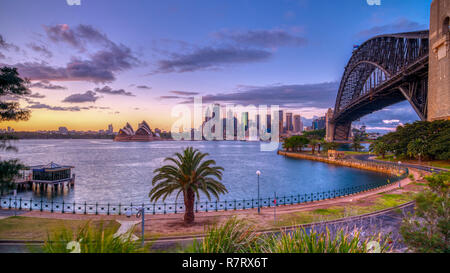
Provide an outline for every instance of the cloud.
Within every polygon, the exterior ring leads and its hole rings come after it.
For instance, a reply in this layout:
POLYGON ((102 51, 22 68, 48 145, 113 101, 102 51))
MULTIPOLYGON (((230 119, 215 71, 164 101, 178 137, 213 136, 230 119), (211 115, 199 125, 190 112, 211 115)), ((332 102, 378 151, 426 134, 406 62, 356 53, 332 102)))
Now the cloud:
POLYGON ((63 102, 72 103, 76 103, 93 102, 97 101, 100 97, 96 96, 96 93, 92 91, 87 91, 87 92, 80 94, 73 94, 67 97, 63 100, 63 102))
POLYGON ((37 88, 53 90, 63 90, 67 89, 66 87, 58 85, 55 85, 51 83, 47 80, 45 80, 36 82, 30 84, 30 88, 37 88))
POLYGON ((113 90, 112 88, 108 86, 104 86, 103 88, 95 88, 94 90, 95 92, 100 93, 112 95, 116 95, 131 96, 135 96, 133 93, 125 91, 124 89, 113 90))
POLYGON ((153 88, 146 85, 137 85, 139 86, 135 86, 139 89, 148 89, 148 90, 153 88))
POLYGON ((221 31, 214 34, 218 38, 232 41, 240 46, 251 46, 267 48, 275 48, 285 46, 292 46, 296 47, 303 46, 307 44, 307 40, 302 37, 295 36, 284 30, 278 29, 273 30, 258 30, 236 31, 221 31))
POLYGON ((188 96, 197 95, 200 93, 196 92, 182 91, 178 91, 174 90, 173 91, 169 91, 169 93, 170 93, 183 96, 188 96))
POLYGON ((363 30, 357 33, 357 37, 362 38, 369 38, 378 35, 384 34, 388 34, 404 32, 408 32, 420 30, 427 29, 427 26, 423 24, 420 24, 414 21, 411 21, 405 18, 400 18, 395 21, 389 24, 379 26, 375 26, 371 28, 363 30))
POLYGON ((390 106, 361 118, 360 121, 355 121, 354 124, 357 125, 357 124, 362 125, 362 124, 366 125, 368 130, 381 132, 385 132, 394 130, 397 126, 408 123, 412 123, 420 119, 419 118, 411 106, 408 101, 404 101, 397 104, 390 106))
POLYGON ((36 52, 41 54, 42 55, 47 58, 51 58, 53 56, 52 52, 51 52, 43 45, 38 45, 34 43, 31 43, 27 44, 27 46, 36 52))
POLYGON ((258 62, 268 60, 273 54, 265 50, 253 49, 248 49, 233 47, 216 48, 207 46, 207 47, 199 48, 189 53, 183 54, 173 53, 169 59, 159 61, 157 68, 153 73, 165 73, 176 72, 180 73, 187 72, 191 72, 200 70, 219 69, 226 65, 248 63, 258 62))
POLYGON ((29 98, 45 98, 46 96, 42 94, 38 93, 32 93, 26 96, 29 98))
POLYGON ((90 42, 94 42, 102 44, 107 45, 113 44, 106 36, 99 31, 93 27, 89 25, 85 25, 81 24, 73 28, 66 24, 59 24, 61 25, 44 26, 44 29, 49 39, 54 42, 61 43, 66 43, 70 45, 83 51, 85 50, 86 43, 90 42))
POLYGON ((6 58, 6 56, 0 52, 0 59, 2 59, 6 58))
POLYGON ((186 98, 178 96, 174 96, 166 95, 165 96, 161 96, 158 98, 163 99, 186 99, 186 98))
POLYGON ((7 43, 4 39, 2 35, 0 33, 0 49, 8 50, 13 49, 17 52, 18 51, 21 49, 17 46, 11 43, 7 43))
POLYGON ((87 25, 79 25, 72 29, 65 25, 56 25, 54 26, 44 26, 47 35, 51 41, 59 43, 67 43, 81 50, 85 50, 85 46, 89 43, 95 43, 102 47, 94 53, 88 55, 88 58, 74 57, 64 66, 57 67, 52 66, 45 62, 26 62, 13 65, 18 68, 20 74, 32 80, 46 80, 50 81, 54 80, 65 81, 89 81, 97 83, 103 83, 115 81, 115 74, 122 71, 130 69, 134 66, 141 63, 128 46, 114 43, 103 34, 91 26, 87 25))
POLYGON ((246 105, 254 104, 255 105, 276 105, 283 106, 304 107, 325 108, 332 107, 334 104, 339 85, 338 82, 324 82, 324 83, 296 85, 274 85, 255 87, 248 87, 236 92, 209 95, 203 96, 203 102, 208 103, 218 102, 239 104, 246 105))
POLYGON ((396 124, 400 123, 400 120, 383 120, 383 123, 386 124, 391 124, 398 123, 396 124))
POLYGON ((53 111, 66 111, 77 112, 83 110, 87 110, 91 108, 87 107, 82 107, 76 106, 68 107, 56 106, 52 106, 45 104, 39 103, 37 103, 27 107, 29 109, 45 109, 53 111))
POLYGON ((97 83, 111 82, 115 80, 115 73, 129 69, 138 62, 137 58, 132 54, 130 49, 122 45, 115 45, 111 47, 97 52, 88 59, 73 58, 65 67, 53 67, 44 62, 32 62, 18 63, 13 66, 18 68, 20 74, 32 80, 46 80, 50 81, 54 80, 63 81, 91 81, 97 83))

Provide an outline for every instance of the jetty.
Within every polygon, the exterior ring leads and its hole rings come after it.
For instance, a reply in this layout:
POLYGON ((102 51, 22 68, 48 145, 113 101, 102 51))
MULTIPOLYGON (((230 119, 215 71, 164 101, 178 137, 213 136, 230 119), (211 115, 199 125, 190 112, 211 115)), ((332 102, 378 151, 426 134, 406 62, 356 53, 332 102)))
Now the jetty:
POLYGON ((16 178, 14 182, 17 186, 17 190, 22 190, 45 191, 50 190, 53 192, 58 192, 58 190, 64 191, 64 187, 67 187, 69 189, 74 186, 75 182, 75 174, 72 173, 73 166, 66 166, 60 165, 52 162, 46 165, 40 165, 27 167, 25 170, 22 170, 20 176, 16 178))

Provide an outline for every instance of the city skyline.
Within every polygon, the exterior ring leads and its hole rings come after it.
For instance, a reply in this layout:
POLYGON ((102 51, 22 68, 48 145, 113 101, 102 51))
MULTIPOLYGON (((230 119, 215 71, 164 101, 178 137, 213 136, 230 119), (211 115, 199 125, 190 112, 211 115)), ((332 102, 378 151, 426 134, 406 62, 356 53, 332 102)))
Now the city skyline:
MULTIPOLYGON (((310 120, 324 115, 329 107, 333 107, 343 68, 352 52, 352 47, 378 34, 428 29, 430 1, 382 1, 381 6, 369 6, 365 0, 341 1, 310 1, 306 0, 257 3, 253 1, 216 3, 200 0, 191 5, 182 1, 125 3, 121 1, 83 1, 80 6, 70 6, 63 0, 33 2, 23 1, 0 1, 0 15, 7 10, 17 10, 16 17, 0 16, 0 24, 4 27, 0 33, 0 64, 18 67, 20 75, 31 79, 32 96, 20 101, 21 105, 32 110, 31 120, 24 122, 5 122, 4 127, 9 126, 21 131, 51 130, 63 126, 77 130, 99 130, 111 123, 117 129, 127 122, 135 124, 145 119, 154 128, 169 129, 176 118, 171 118, 170 111, 175 104, 189 102, 195 94, 202 96, 205 103, 266 104, 280 105, 285 113, 296 109, 302 117, 310 120), (107 8, 107 13, 97 12, 107 8), (334 33, 331 28, 340 28, 334 33)), ((406 101, 361 119, 368 129, 382 130, 393 129, 400 124, 417 120, 417 116, 406 101)))

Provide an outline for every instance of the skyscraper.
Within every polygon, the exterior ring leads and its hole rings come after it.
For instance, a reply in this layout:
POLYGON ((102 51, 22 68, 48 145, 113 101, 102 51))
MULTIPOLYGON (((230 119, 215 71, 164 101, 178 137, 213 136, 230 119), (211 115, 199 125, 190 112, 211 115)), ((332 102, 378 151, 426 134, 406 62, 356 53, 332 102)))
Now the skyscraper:
POLYGON ((302 122, 301 117, 300 115, 295 115, 294 118, 294 132, 298 133, 301 132, 302 132, 303 126, 302 122))
POLYGON ((293 119, 292 121, 293 114, 291 113, 286 113, 286 130, 289 131, 293 131, 293 119))
POLYGON ((279 134, 281 135, 283 132, 283 122, 284 124, 283 115, 283 110, 279 110, 279 134))
POLYGON ((110 124, 109 123, 107 133, 110 134, 114 133, 113 132, 113 126, 114 125, 110 124))

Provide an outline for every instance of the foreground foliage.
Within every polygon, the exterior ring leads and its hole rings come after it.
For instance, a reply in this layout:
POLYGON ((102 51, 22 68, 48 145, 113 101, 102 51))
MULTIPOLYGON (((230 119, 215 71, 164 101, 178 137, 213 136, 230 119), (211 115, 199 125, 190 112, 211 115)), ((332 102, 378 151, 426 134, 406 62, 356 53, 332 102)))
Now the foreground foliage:
MULTIPOLYGON (((30 114, 29 110, 21 109, 19 103, 14 101, 6 101, 3 99, 8 98, 15 99, 31 94, 27 86, 29 82, 25 79, 22 79, 19 75, 16 68, 2 67, 0 70, 0 121, 15 121, 26 120, 29 118, 30 114)), ((7 190, 13 189, 13 179, 19 174, 19 170, 25 167, 17 160, 9 160, 7 161, 0 161, 0 194, 7 190)), ((3 134, 0 137, 0 151, 14 151, 17 149, 9 143, 16 138, 12 136, 3 134)))
POLYGON ((435 174, 426 178, 429 184, 429 188, 423 192, 419 193, 415 198, 416 204, 415 214, 409 217, 404 220, 401 229, 401 233, 405 242, 411 250, 417 252, 450 253, 450 203, 449 199, 450 193, 449 189, 450 183, 450 171, 442 174, 435 174))
POLYGON ((225 223, 219 226, 210 227, 207 231, 206 236, 201 242, 197 241, 186 251, 197 253, 365 253, 371 251, 369 242, 375 242, 380 245, 379 252, 389 252, 389 238, 383 238, 380 234, 363 239, 359 231, 347 232, 343 230, 339 230, 336 234, 332 234, 328 229, 324 232, 319 233, 313 230, 308 231, 302 228, 297 229, 291 232, 282 231, 278 234, 267 235, 259 234, 248 224, 241 220, 232 218, 225 223))
POLYGON ((72 229, 64 228, 49 235, 43 247, 43 251, 46 253, 138 253, 144 251, 139 244, 132 239, 133 231, 129 231, 121 236, 115 236, 116 229, 110 225, 105 227, 102 222, 99 227, 95 227, 89 222, 74 232, 72 229))

